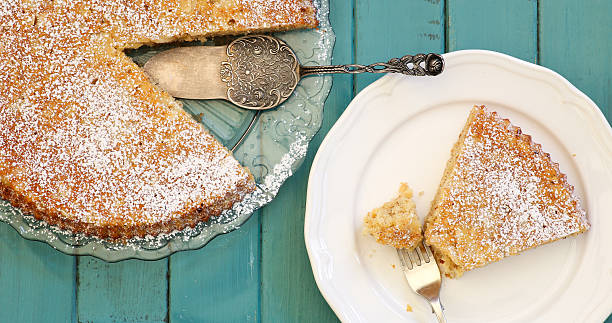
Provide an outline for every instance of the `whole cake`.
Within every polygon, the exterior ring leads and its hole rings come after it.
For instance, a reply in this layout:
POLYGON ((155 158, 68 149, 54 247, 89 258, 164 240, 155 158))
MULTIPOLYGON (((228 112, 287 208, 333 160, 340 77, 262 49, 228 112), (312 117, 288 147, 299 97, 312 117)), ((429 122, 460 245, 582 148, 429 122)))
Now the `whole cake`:
POLYGON ((221 35, 315 27, 317 22, 314 8, 310 0, 147 0, 143 1, 75 0, 3 0, 0 4, 0 197, 26 212, 59 227, 111 240, 158 234, 194 225, 226 210, 256 188, 252 176, 231 154, 183 110, 178 102, 150 83, 145 75, 121 50, 148 44, 198 39, 221 35))
POLYGON ((440 268, 446 276, 453 278, 460 276, 466 271, 492 263, 508 256, 517 254, 525 250, 586 231, 589 227, 586 214, 565 175, 561 173, 558 166, 529 136, 522 133, 521 129, 512 125, 509 120, 500 118, 497 113, 488 111, 482 106, 476 106, 472 110, 456 144, 453 149, 430 212, 425 221, 425 240, 433 249, 440 268))
POLYGON ((409 186, 405 183, 401 183, 398 194, 394 199, 385 203, 380 207, 373 209, 364 219, 364 231, 374 237, 378 243, 388 245, 397 248, 413 249, 418 243, 422 241, 423 237, 420 221, 416 213, 416 205, 412 199, 413 193, 409 186))

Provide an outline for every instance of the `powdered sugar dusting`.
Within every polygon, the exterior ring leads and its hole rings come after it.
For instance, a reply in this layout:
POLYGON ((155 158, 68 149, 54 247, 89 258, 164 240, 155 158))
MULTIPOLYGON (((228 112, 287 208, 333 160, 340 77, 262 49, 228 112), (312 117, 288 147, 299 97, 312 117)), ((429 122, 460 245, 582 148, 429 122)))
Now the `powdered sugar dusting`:
POLYGON ((509 121, 501 118, 494 112, 488 112, 482 107, 475 107, 471 124, 467 125, 467 132, 452 169, 439 189, 438 200, 434 203, 432 211, 433 221, 428 221, 426 232, 427 241, 439 251, 449 256, 455 264, 466 270, 485 265, 530 248, 584 231, 589 227, 586 215, 566 178, 545 152, 517 127, 511 125, 509 121))
MULTIPOLYGON (((11 224, 24 238, 43 241, 64 253, 78 255, 92 255, 108 261, 115 261, 129 258, 158 259, 180 250, 200 248, 220 233, 230 231, 241 225, 254 210, 269 202, 275 195, 280 186, 304 158, 308 142, 318 128, 316 123, 301 124, 298 120, 298 127, 292 127, 289 135, 290 149, 282 158, 272 155, 269 171, 255 193, 246 196, 240 203, 235 203, 233 209, 210 221, 167 234, 147 235, 141 238, 135 237, 124 243, 112 242, 64 230, 35 219, 10 206, 6 201, 0 201, 0 220, 11 224)), ((249 18, 252 13, 247 12, 241 17, 252 23, 243 30, 239 23, 219 33, 248 32, 263 21, 272 29, 285 29, 315 25, 319 19, 322 28, 306 32, 280 34, 281 38, 289 38, 301 59, 312 64, 329 64, 334 36, 328 20, 329 6, 327 1, 312 1, 317 6, 317 19, 312 18, 311 0, 297 1, 275 0, 271 1, 245 0, 246 5, 259 6, 258 21, 249 18), (276 17, 278 23, 271 20, 266 22, 265 6, 272 10, 296 12, 276 17), (301 55, 299 48, 308 48, 307 54, 301 55), (314 45, 313 57, 307 55, 314 45)), ((13 14, 21 6, 34 12, 40 12, 52 2, 43 0, 22 1, 18 0, 8 0, 0 3, 0 31, 12 30, 19 22, 13 19, 4 19, 6 15, 13 14)), ((297 93, 287 108, 293 109, 293 105, 306 103, 309 109, 300 112, 310 112, 321 115, 323 103, 332 81, 327 77, 314 83, 318 90, 307 94, 297 93)), ((11 80, 36 76, 29 70, 23 70, 21 66, 0 61, 0 79, 11 80)), ((137 47, 140 43, 110 42, 111 34, 107 32, 92 31, 95 37, 105 41, 95 43, 116 52, 116 48, 137 47)), ((19 45, 24 43, 25 38, 9 34, 2 34, 6 42, 0 42, 0 54, 6 48, 12 49, 9 58, 20 52, 19 45)), ((258 133, 253 133, 239 151, 240 159, 249 165, 256 156, 250 154, 246 144, 250 145, 258 133)), ((237 1, 216 0, 212 1, 197 1, 202 6, 209 4, 221 9, 234 5, 241 6, 237 1)), ((35 46, 43 46, 48 50, 43 57, 64 52, 62 48, 58 51, 50 43, 42 41, 35 46)), ((273 115, 281 120, 294 115, 292 110, 285 113, 283 109, 264 113, 273 115)), ((103 1, 71 2, 55 0, 55 4, 66 7, 72 3, 104 4, 103 1)), ((203 27, 200 32, 207 28, 218 33, 219 28, 212 23, 203 27)), ((0 108, 8 104, 8 99, 0 94, 0 108)), ((28 66, 43 61, 38 58, 28 58, 28 66)), ((47 24, 48 19, 38 19, 38 25, 47 24)), ((151 42, 169 41, 173 39, 150 39, 151 42)), ((276 134, 268 132, 263 135, 276 138, 276 134)), ((147 39, 151 34, 147 32, 140 39, 147 39)), ((145 2, 134 2, 127 5, 141 5, 145 2)), ((48 71, 59 72, 59 68, 53 67, 48 71)), ((231 21, 221 15, 220 20, 231 21)), ((159 21, 154 20, 150 23, 159 25, 159 21)), ((22 93, 17 91, 18 101, 22 93)), ((277 152, 265 150, 265 154, 277 152)), ((190 39, 185 35, 180 36, 184 39, 190 39)), ((97 81, 93 76, 90 81, 97 81)), ((30 22, 35 20, 32 15, 30 22)), ((3 140, 0 136, 0 146, 3 140)), ((7 83, 0 82, 0 86, 7 83)), ((306 85, 312 87, 311 82, 306 85)))
POLYGON ((50 226, 42 221, 38 221, 31 216, 25 215, 18 209, 12 208, 8 202, 0 200, 0 220, 7 222, 16 227, 22 221, 27 223, 27 228, 21 232, 31 239, 45 241, 64 252, 72 254, 90 254, 95 251, 94 255, 110 261, 122 260, 128 257, 135 257, 145 259, 157 259, 175 251, 187 248, 197 248, 202 242, 198 239, 194 239, 194 236, 212 238, 212 233, 222 233, 231 231, 237 228, 239 218, 243 218, 257 209, 270 202, 278 192, 283 182, 293 174, 291 167, 306 156, 308 138, 298 134, 295 142, 291 144, 288 152, 282 157, 280 161, 262 184, 258 185, 255 191, 245 196, 243 200, 234 204, 232 209, 224 211, 220 216, 207 222, 200 222, 194 227, 188 227, 181 231, 176 230, 168 233, 161 233, 157 235, 147 235, 143 237, 135 237, 124 242, 101 241, 96 238, 50 226), (163 248, 160 253, 159 248, 163 248))
POLYGON ((146 77, 119 49, 150 43, 204 36, 214 33, 232 33, 263 28, 283 28, 317 24, 310 1, 276 1, 272 7, 262 0, 239 4, 229 1, 188 2, 178 1, 127 2, 123 1, 28 1, 11 0, 0 3, 0 179, 8 190, 4 195, 38 215, 60 217, 59 223, 72 228, 112 227, 127 228, 166 223, 198 208, 213 208, 211 214, 220 213, 226 201, 241 197, 253 187, 252 179, 227 150, 184 112, 172 98, 150 85, 146 77), (278 15, 249 19, 263 8, 278 10, 278 15))

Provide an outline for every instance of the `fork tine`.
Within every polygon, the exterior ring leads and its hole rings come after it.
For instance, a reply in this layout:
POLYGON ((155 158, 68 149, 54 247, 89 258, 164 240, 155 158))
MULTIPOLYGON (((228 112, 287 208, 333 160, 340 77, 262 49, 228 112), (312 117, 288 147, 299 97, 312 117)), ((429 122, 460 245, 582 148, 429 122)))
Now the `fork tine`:
POLYGON ((440 297, 441 277, 439 269, 432 252, 424 242, 418 244, 416 250, 397 249, 398 254, 402 267, 405 278, 408 284, 413 291, 426 299, 430 304, 439 322, 446 322, 440 302, 440 297))
POLYGON ((404 255, 404 260, 407 264, 408 268, 411 270, 415 268, 416 264, 412 262, 412 260, 410 256, 410 254, 408 250, 405 250, 403 251, 404 255))
POLYGON ((425 241, 423 241, 423 245, 430 259, 434 259, 433 254, 430 248, 426 243, 425 245, 425 241))
POLYGON ((396 249, 397 253, 399 257, 399 259, 401 263, 401 265, 405 267, 406 265, 402 250, 400 249, 396 249))
POLYGON ((411 261, 408 257, 407 254, 407 250, 403 249, 397 249, 398 254, 403 267, 408 268, 406 269, 411 270, 413 269, 413 265, 411 261))
POLYGON ((421 264, 430 262, 429 261, 429 258, 428 258, 426 253, 422 250, 423 246, 422 244, 419 244, 415 249, 421 263, 421 264))
POLYGON ((407 252, 410 258, 411 263, 412 261, 413 266, 419 266, 422 264, 420 259, 419 257, 414 250, 409 250, 407 252))

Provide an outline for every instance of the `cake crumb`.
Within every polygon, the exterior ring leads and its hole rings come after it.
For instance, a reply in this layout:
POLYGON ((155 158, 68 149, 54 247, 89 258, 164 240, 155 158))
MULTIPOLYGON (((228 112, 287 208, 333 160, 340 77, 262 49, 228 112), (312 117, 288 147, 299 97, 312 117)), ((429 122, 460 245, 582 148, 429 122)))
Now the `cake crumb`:
POLYGON ((397 248, 403 248, 410 249, 417 245, 422 239, 421 223, 416 213, 416 205, 412 199, 413 195, 412 191, 406 183, 401 183, 397 196, 393 199, 385 203, 380 207, 374 209, 365 216, 364 221, 364 231, 373 236, 376 240, 379 243, 397 248))
POLYGON ((576 154, 574 153, 573 152, 572 157, 576 157, 576 154))
POLYGON ((418 194, 419 196, 423 196, 424 195, 424 191, 420 191, 418 194))
POLYGON ((409 312, 413 312, 412 308, 409 303, 408 305, 407 303, 406 307, 406 311, 409 312))
POLYGON ((394 270, 396 268, 395 264, 393 264, 391 265, 394 270))

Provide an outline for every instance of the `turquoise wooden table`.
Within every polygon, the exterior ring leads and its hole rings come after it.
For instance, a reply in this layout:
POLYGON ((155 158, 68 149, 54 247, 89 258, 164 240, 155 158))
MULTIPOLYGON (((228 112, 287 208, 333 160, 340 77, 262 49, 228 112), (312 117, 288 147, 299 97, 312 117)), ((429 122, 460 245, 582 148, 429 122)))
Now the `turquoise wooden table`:
MULTIPOLYGON (((357 92, 372 82, 377 77, 368 75, 350 76, 334 76, 332 90, 326 104, 323 126, 311 145, 307 160, 301 168, 282 188, 276 200, 259 211, 239 230, 217 238, 201 250, 178 253, 161 261, 149 262, 133 260, 110 264, 91 257, 75 257, 63 255, 44 244, 24 240, 6 224, 0 224, 0 322, 330 322, 338 320, 319 293, 313 278, 303 240, 304 209, 309 168, 318 147, 327 132, 357 92)), ((445 52, 470 48, 491 49, 548 67, 560 73, 594 100, 611 121, 612 114, 612 0, 383 0, 331 0, 331 21, 337 37, 334 53, 334 63, 369 63, 418 52, 445 52)))

